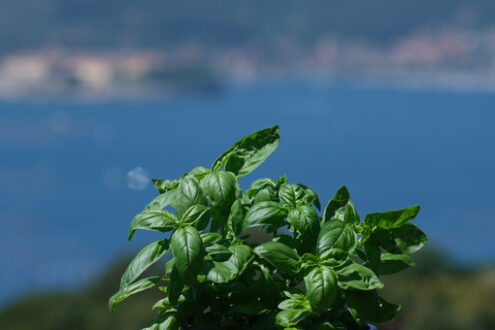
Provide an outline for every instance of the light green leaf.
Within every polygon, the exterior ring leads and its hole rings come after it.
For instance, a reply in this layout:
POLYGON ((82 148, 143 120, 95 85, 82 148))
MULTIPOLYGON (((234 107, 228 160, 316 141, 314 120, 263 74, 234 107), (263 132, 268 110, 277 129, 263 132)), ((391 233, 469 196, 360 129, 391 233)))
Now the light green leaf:
POLYGON ((225 168, 225 170, 233 172, 238 178, 248 174, 264 162, 267 157, 275 150, 278 145, 280 137, 278 136, 279 126, 273 126, 253 133, 245 137, 238 141, 231 147, 216 159, 211 168, 216 171, 225 168))
POLYGON ((273 202, 262 202, 252 206, 247 212, 244 221, 243 231, 248 228, 256 226, 271 225, 282 224, 284 219, 287 215, 287 210, 281 205, 277 203, 273 202))
POLYGON ((295 325, 296 325, 301 321, 308 317, 311 313, 311 312, 305 309, 292 309, 288 310, 284 310, 276 314, 276 321, 277 325, 284 327, 289 327, 295 325))
POLYGON ((327 205, 324 212, 323 219, 323 224, 331 220, 331 219, 335 220, 336 219, 344 222, 350 225, 359 223, 359 216, 353 204, 348 191, 345 186, 341 186, 336 193, 331 199, 327 205))
POLYGON ((258 246, 254 249, 254 253, 267 262, 279 270, 280 272, 292 274, 296 272, 300 257, 295 251, 286 245, 279 242, 270 241, 262 244, 258 246))
POLYGON ((364 221, 369 227, 377 227, 385 229, 398 228, 405 224, 409 221, 415 218, 420 209, 419 205, 415 205, 404 209, 375 213, 367 214, 364 221))
POLYGON ((214 208, 222 214, 227 216, 233 203, 236 199, 237 179, 233 173, 224 171, 220 171, 216 172, 212 172, 206 175, 201 181, 200 185, 202 189, 214 208))
POLYGON ((349 310, 358 323, 363 324, 368 321, 381 323, 392 320, 401 308, 400 305, 395 305, 387 302, 382 298, 377 295, 376 291, 348 291, 346 297, 346 305, 348 306, 349 310))
POLYGON ((144 210, 136 215, 129 226, 128 235, 129 242, 136 230, 141 229, 154 231, 165 232, 173 230, 177 224, 177 219, 175 215, 165 210, 157 209, 147 209, 149 210, 144 210))
POLYGON ((325 252, 331 249, 338 249, 350 252, 356 247, 357 242, 357 238, 355 232, 348 226, 344 222, 337 220, 332 220, 332 221, 325 223, 321 229, 316 243, 316 253, 321 256, 325 254, 325 252))
POLYGON ((108 304, 110 310, 113 311, 116 304, 130 296, 136 293, 143 291, 152 287, 162 278, 159 276, 153 276, 155 277, 150 277, 142 279, 134 283, 124 287, 121 287, 119 291, 110 298, 108 304))
POLYGON ((152 179, 152 182, 160 194, 162 194, 167 191, 174 189, 178 186, 179 182, 180 181, 176 179, 174 180, 164 180, 152 179))
POLYGON ((213 244, 218 242, 222 239, 222 235, 221 235, 217 233, 207 232, 209 233, 201 233, 200 236, 202 241, 205 246, 213 244))
POLYGON ((176 189, 175 189, 164 192, 155 198, 149 203, 145 206, 144 210, 160 210, 167 206, 171 205, 174 203, 176 194, 176 189))
POLYGON ((338 288, 337 285, 337 275, 330 267, 321 266, 313 269, 309 274, 304 277, 304 281, 306 288, 306 295, 313 311, 317 313, 322 313, 332 306, 335 300, 338 288))
POLYGON ((174 256, 175 262, 175 266, 181 278, 188 282, 194 281, 196 276, 199 272, 203 263, 204 253, 204 248, 199 234, 196 228, 190 226, 176 229, 171 238, 170 246, 174 256))
POLYGON ((201 166, 200 166, 192 169, 189 173, 189 174, 193 176, 197 179, 200 180, 209 173, 211 172, 211 169, 206 168, 201 166))
POLYGON ((337 271, 339 281, 338 283, 340 287, 346 290, 352 288, 359 290, 369 290, 380 289, 384 286, 375 273, 370 269, 364 266, 359 264, 354 263, 341 269, 337 271))
POLYGON ((139 277, 143 272, 160 259, 165 254, 169 247, 169 239, 163 239, 154 242, 150 244, 143 248, 129 264, 121 279, 120 288, 122 289, 129 285, 139 277))
POLYGON ((311 242, 313 245, 319 233, 320 228, 318 215, 315 209, 311 208, 313 207, 303 205, 291 210, 289 213, 287 218, 289 222, 302 236, 305 240, 311 242))

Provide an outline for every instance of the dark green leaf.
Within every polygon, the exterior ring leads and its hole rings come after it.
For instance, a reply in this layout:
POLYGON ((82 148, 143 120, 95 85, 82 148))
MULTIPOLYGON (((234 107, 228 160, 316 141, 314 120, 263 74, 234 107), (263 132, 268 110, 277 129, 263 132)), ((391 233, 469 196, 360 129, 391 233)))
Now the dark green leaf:
POLYGON ((176 316, 176 312, 160 312, 160 313, 157 318, 156 318, 144 326, 146 327, 141 330, 178 330, 180 327, 179 322, 176 316))
POLYGON ((154 242, 148 245, 141 250, 131 262, 128 266, 121 279, 120 287, 121 289, 130 285, 134 281, 147 269, 153 264, 157 262, 166 252, 169 246, 169 239, 163 239, 154 242))
POLYGON ((350 227, 346 226, 344 222, 337 220, 333 220, 326 223, 321 229, 317 240, 316 247, 316 253, 322 257, 328 250, 337 248, 338 249, 350 252, 354 249, 357 243, 356 236, 355 232, 350 227))
POLYGON ((289 310, 285 310, 278 313, 277 313, 276 317, 276 321, 277 325, 284 327, 287 327, 295 325, 310 315, 311 313, 310 311, 303 309, 293 309, 289 310))
POLYGON ((206 228, 209 222, 210 216, 209 212, 210 208, 207 206, 196 204, 191 206, 187 209, 183 215, 181 220, 181 224, 187 224, 192 225, 200 231, 206 228))
POLYGON ((399 228, 393 229, 392 232, 396 245, 404 254, 410 254, 415 252, 423 247, 427 242, 427 236, 418 228, 412 224, 405 224, 399 228))
POLYGON ((413 266, 414 264, 408 256, 403 254, 398 254, 384 253, 381 255, 380 274, 383 275, 387 275, 395 273, 400 271, 410 266, 413 266))
POLYGON ((234 173, 223 171, 208 173, 201 181, 200 186, 210 201, 213 207, 223 215, 227 216, 233 203, 236 199, 237 181, 234 173))
POLYGON ((343 221, 347 224, 355 224, 359 223, 359 216, 350 198, 349 192, 345 186, 341 186, 326 206, 323 217, 323 223, 327 222, 332 219, 337 219, 343 221))
POLYGON ((268 201, 277 202, 279 201, 278 193, 276 189, 271 186, 267 186, 258 190, 254 197, 254 203, 259 203, 264 201, 268 201))
POLYGON ((381 253, 379 245, 375 238, 373 236, 368 240, 366 241, 364 245, 366 254, 366 258, 368 262, 370 267, 375 273, 379 274, 380 264, 380 259, 381 253))
POLYGON ((383 284, 372 270, 364 266, 359 264, 354 263, 346 267, 337 271, 339 279, 339 286, 346 290, 352 288, 359 290, 370 290, 379 289, 383 288, 383 284))
POLYGON ((131 239, 136 230, 141 229, 154 231, 165 232, 170 231, 174 229, 177 223, 177 219, 175 215, 165 210, 157 209, 147 209, 149 210, 144 210, 136 215, 131 223, 129 227, 128 234, 128 240, 132 240, 131 239))
POLYGON ((212 166, 212 170, 219 170, 225 167, 225 170, 233 172, 238 178, 248 174, 264 162, 265 159, 275 150, 278 145, 280 137, 278 136, 279 126, 274 126, 253 133, 245 137, 238 141, 231 147, 216 159, 212 166))
POLYGON ((197 204, 205 205, 206 201, 198 182, 193 176, 187 175, 181 179, 178 188, 176 189, 175 202, 171 205, 175 208, 177 217, 181 218, 185 211, 191 206, 197 204))
POLYGON ((295 251, 286 245, 279 242, 270 241, 272 242, 267 242, 260 245, 254 249, 255 254, 276 268, 281 272, 286 273, 294 273, 296 272, 300 257, 295 251))
POLYGON ((257 302, 248 302, 244 303, 236 304, 232 307, 232 311, 239 314, 246 315, 258 315, 262 313, 266 310, 265 306, 259 302, 255 301, 257 302))
POLYGON ((274 225, 283 223, 283 219, 287 216, 287 210, 281 205, 277 203, 273 202, 262 202, 252 206, 247 212, 245 217, 243 231, 248 228, 256 226, 270 225, 274 225))
POLYGON ((256 191, 264 187, 269 186, 273 188, 277 187, 278 186, 277 182, 270 178, 261 178, 256 180, 251 184, 249 189, 252 189, 256 191))
POLYGON ((322 266, 313 269, 309 274, 304 277, 304 281, 306 288, 306 295, 310 303, 312 310, 317 313, 322 313, 332 306, 335 300, 338 288, 337 285, 337 276, 333 270, 328 267, 322 266))
POLYGON ((377 295, 376 291, 347 291, 346 303, 351 313, 356 320, 357 321, 362 324, 368 321, 381 323, 389 321, 394 318, 397 313, 400 309, 400 305, 394 305, 387 302, 382 298, 377 295))
POLYGON ((179 274, 176 267, 174 266, 170 274, 170 278, 167 289, 167 299, 168 297, 170 303, 174 306, 176 305, 184 287, 184 282, 180 275, 179 274))
POLYGON ((299 206, 299 207, 290 211, 287 218, 289 222, 302 236, 306 240, 313 244, 317 237, 320 229, 319 218, 316 210, 309 206, 299 206))
POLYGON ((222 262, 227 260, 231 257, 232 253, 228 248, 223 245, 217 244, 213 244, 206 247, 206 253, 210 256, 216 261, 218 261, 222 262))
POLYGON ((318 197, 315 191, 308 187, 300 184, 300 186, 304 188, 304 194, 303 201, 304 205, 309 205, 313 204, 319 211, 321 209, 321 205, 318 197))
POLYGON ((130 296, 136 293, 143 291, 152 287, 162 278, 159 276, 153 276, 155 277, 150 277, 142 279, 134 283, 124 287, 121 287, 121 289, 109 299, 108 305, 110 310, 113 311, 116 304, 130 296))
POLYGON ((409 221, 414 219, 419 211, 420 208, 418 204, 404 209, 388 211, 384 212, 367 214, 364 221, 369 227, 377 227, 385 229, 398 228, 405 224, 409 221))
POLYGON ((305 192, 303 188, 299 185, 295 184, 283 184, 280 188, 279 193, 279 197, 282 203, 286 205, 291 208, 295 208, 301 205, 305 192))
POLYGON ((378 227, 373 230, 373 232, 371 235, 370 239, 374 240, 384 249, 392 253, 399 252, 396 247, 396 244, 394 238, 392 234, 392 230, 388 229, 383 229, 378 227))
POLYGON ((252 254, 251 250, 248 246, 244 245, 236 245, 229 248, 232 254, 228 260, 224 262, 213 262, 214 266, 208 273, 208 279, 214 282, 219 283, 225 283, 232 280, 237 276, 241 274, 248 265, 252 259, 252 254))
POLYGON ((242 205, 241 200, 236 200, 232 205, 230 212, 230 214, 228 220, 229 227, 232 232, 236 235, 240 234, 243 229, 244 225, 245 211, 243 206, 242 205))
POLYGON ((175 259, 175 266, 180 276, 187 282, 193 281, 201 268, 203 262, 204 250, 200 236, 196 228, 190 226, 179 228, 172 234, 170 245, 175 259))

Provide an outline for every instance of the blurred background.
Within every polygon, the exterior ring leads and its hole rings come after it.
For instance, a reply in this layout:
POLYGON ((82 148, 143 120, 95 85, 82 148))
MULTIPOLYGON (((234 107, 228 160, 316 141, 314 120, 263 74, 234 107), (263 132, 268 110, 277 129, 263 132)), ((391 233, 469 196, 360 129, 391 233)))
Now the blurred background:
POLYGON ((378 329, 495 329, 495 202, 495 110, 495 4, 492 0, 376 1, 271 0, 149 1, 117 0, 1 0, 0 9, 0 329, 137 329, 154 314, 149 308, 157 298, 155 292, 140 294, 119 305, 115 314, 109 313, 105 302, 116 290, 130 255, 161 235, 141 232, 127 243, 127 228, 134 215, 156 195, 150 178, 169 179, 178 177, 195 166, 210 166, 216 157, 238 139, 254 131, 279 123, 282 144, 257 171, 240 181, 243 188, 258 177, 287 175, 290 182, 301 182, 315 189, 324 205, 342 183, 347 185, 360 215, 418 204, 423 208, 415 223, 430 237, 428 246, 416 255, 417 267, 385 280, 384 298, 403 307, 396 320, 378 329))

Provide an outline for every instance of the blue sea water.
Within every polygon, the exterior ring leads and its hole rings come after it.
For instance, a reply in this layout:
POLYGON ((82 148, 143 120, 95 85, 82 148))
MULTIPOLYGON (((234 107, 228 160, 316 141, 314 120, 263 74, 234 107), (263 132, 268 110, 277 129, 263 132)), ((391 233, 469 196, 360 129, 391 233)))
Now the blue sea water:
POLYGON ((142 180, 147 174, 154 178, 176 178, 195 166, 209 166, 217 156, 238 139, 256 130, 276 124, 280 124, 281 144, 269 159, 253 173, 240 180, 243 187, 258 177, 287 175, 290 182, 301 182, 314 188, 324 204, 342 184, 347 185, 360 215, 419 204, 422 208, 416 222, 429 236, 431 244, 443 247, 465 263, 495 261, 495 245, 492 239, 495 229, 495 173, 495 94, 361 88, 350 86, 287 82, 232 86, 216 97, 184 97, 162 102, 106 103, 0 103, 0 299, 4 302, 18 295, 45 288, 62 288, 86 282, 118 256, 137 249, 161 236, 156 233, 138 232, 132 242, 127 242, 127 228, 134 215, 156 194, 153 187, 142 180))

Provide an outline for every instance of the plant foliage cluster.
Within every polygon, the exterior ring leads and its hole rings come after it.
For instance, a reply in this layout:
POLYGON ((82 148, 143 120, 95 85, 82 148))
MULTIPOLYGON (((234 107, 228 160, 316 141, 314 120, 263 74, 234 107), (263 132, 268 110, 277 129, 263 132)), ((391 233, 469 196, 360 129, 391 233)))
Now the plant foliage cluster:
POLYGON ((145 329, 177 329, 181 328, 228 329, 254 328, 259 329, 366 329, 368 322, 380 323, 392 320, 400 308, 379 296, 378 292, 384 285, 378 276, 392 274, 414 265, 408 255, 420 249, 427 241, 426 235, 411 222, 419 212, 419 206, 412 206, 404 209, 368 214, 361 221, 345 186, 341 187, 326 205, 323 215, 319 217, 320 202, 316 193, 305 185, 288 183, 285 175, 276 180, 268 178, 258 179, 243 193, 236 179, 254 171, 275 149, 279 144, 278 125, 251 134, 240 140, 216 159, 211 168, 197 167, 176 180, 152 180, 160 194, 135 217, 129 227, 129 241, 138 229, 172 233, 169 238, 163 238, 144 247, 131 262, 122 277, 119 291, 110 298, 109 306, 112 311, 116 304, 133 294, 156 286, 167 295, 152 307, 158 310, 158 316, 147 325, 145 329), (143 272, 163 257, 170 250, 173 256, 166 264, 163 275, 141 278, 143 272), (253 227, 263 230, 273 238, 265 243, 254 243, 248 239, 253 227))

